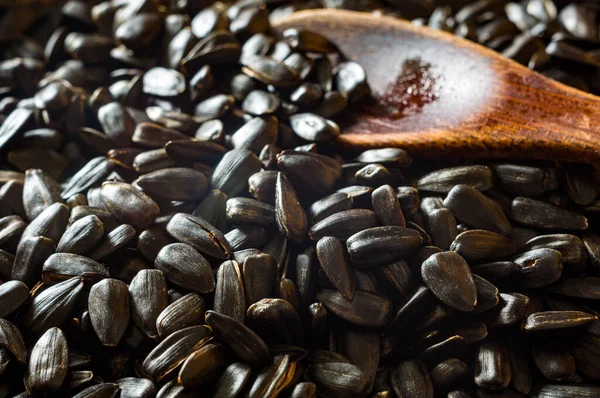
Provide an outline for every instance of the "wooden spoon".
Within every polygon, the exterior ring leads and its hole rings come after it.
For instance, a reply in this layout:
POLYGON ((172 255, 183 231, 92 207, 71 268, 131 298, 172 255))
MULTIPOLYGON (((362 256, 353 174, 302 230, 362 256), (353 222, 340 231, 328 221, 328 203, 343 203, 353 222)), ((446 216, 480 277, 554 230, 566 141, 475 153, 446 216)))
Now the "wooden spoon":
POLYGON ((370 103, 360 105, 345 114, 341 122, 344 132, 337 142, 344 149, 357 150, 395 146, 403 148, 415 156, 432 158, 441 156, 481 158, 540 158, 600 164, 600 98, 571 88, 546 78, 482 46, 444 32, 414 26, 409 22, 390 17, 379 17, 365 13, 337 10, 310 10, 295 13, 274 24, 279 32, 291 27, 312 30, 320 33, 336 43, 345 56, 360 63, 366 70, 373 97, 370 103))

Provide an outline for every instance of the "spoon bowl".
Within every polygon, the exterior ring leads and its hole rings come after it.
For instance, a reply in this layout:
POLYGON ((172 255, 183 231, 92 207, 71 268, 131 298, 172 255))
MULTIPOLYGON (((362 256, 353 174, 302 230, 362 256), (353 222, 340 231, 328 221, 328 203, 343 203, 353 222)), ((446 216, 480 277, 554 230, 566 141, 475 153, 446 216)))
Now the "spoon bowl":
POLYGON ((342 10, 308 10, 295 13, 275 23, 275 28, 279 33, 291 27, 318 32, 336 44, 346 57, 361 64, 365 69, 372 92, 369 100, 353 107, 340 118, 344 132, 335 143, 346 150, 361 150, 394 146, 401 147, 417 157, 455 156, 463 158, 532 158, 562 160, 600 164, 600 99, 546 78, 491 50, 448 33, 414 25, 396 18, 342 10))

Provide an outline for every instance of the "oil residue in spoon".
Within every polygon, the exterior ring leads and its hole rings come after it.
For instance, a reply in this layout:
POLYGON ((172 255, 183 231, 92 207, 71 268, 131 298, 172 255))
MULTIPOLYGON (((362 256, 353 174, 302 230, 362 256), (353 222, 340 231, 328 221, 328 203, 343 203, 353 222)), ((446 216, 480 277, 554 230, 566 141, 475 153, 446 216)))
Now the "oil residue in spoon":
POLYGON ((434 75, 431 69, 431 64, 425 62, 418 58, 412 58, 405 61, 396 79, 386 87, 385 91, 376 94, 375 98, 365 107, 368 112, 379 117, 386 117, 392 119, 397 119, 411 115, 420 112, 425 105, 433 102, 439 98, 438 76, 434 75))

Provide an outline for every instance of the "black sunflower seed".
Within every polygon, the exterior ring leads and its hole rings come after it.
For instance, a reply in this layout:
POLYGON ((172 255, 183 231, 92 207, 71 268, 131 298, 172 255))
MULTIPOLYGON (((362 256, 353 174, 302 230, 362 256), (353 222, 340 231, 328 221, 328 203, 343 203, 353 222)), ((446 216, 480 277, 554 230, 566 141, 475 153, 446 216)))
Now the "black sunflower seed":
POLYGON ((207 260, 197 251, 192 246, 182 243, 175 243, 164 246, 158 253, 155 262, 156 268, 162 271, 168 280, 178 286, 203 294, 212 292, 215 288, 215 282, 211 267, 207 260))
POLYGON ((474 309, 477 303, 477 287, 467 263, 460 255, 454 252, 441 252, 433 255, 423 262, 421 270, 421 275, 425 284, 428 286, 438 299, 447 305, 460 311, 470 311, 474 309))
POLYGON ((317 297, 326 307, 329 311, 355 325, 370 328, 377 328, 385 326, 389 320, 392 314, 393 305, 389 300, 374 294, 362 291, 356 291, 354 299, 350 301, 340 293, 334 290, 323 290, 317 293, 317 297))
POLYGON ((255 333, 243 324, 228 316, 212 311, 207 311, 206 316, 206 322, 212 329, 217 338, 233 351, 234 355, 244 362, 254 365, 263 365, 269 362, 270 357, 268 348, 263 340, 255 333))
POLYGON ((145 269, 139 271, 135 277, 131 280, 129 287, 129 291, 131 307, 131 317, 134 324, 145 334, 151 338, 157 338, 158 334, 156 325, 158 316, 167 307, 168 303, 167 285, 164 274, 159 270, 145 269))
POLYGON ((96 334, 104 346, 115 346, 119 343, 129 324, 130 318, 130 296, 127 285, 123 282, 118 280, 107 278, 93 285, 89 294, 88 303, 90 320, 96 334))
POLYGON ((160 337, 163 339, 175 332, 182 329, 199 324, 203 321, 207 305, 204 299, 196 293, 189 293, 184 296, 174 301, 160 312, 156 320, 156 328, 160 337))
POLYGON ((211 336, 211 329, 205 326, 194 326, 185 328, 171 334, 160 343, 147 355, 142 364, 143 371, 158 382, 174 370, 191 354, 207 342, 211 336))
POLYGON ((29 393, 35 395, 53 393, 57 391, 63 383, 68 371, 68 350, 67 341, 62 331, 57 328, 50 328, 41 336, 32 349, 30 355, 26 375, 25 384, 29 393))

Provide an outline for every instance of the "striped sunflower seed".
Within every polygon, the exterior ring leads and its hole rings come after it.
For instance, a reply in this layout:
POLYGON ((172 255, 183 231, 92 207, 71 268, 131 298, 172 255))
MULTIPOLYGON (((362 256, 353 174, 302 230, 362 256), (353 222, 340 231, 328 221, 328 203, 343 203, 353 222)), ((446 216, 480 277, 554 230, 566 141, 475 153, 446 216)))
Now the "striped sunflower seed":
POLYGON ((107 278, 93 285, 89 292, 88 304, 90 320, 94 330, 103 345, 111 347, 117 345, 121 340, 129 324, 130 318, 130 296, 128 288, 124 282, 114 279, 107 278))

